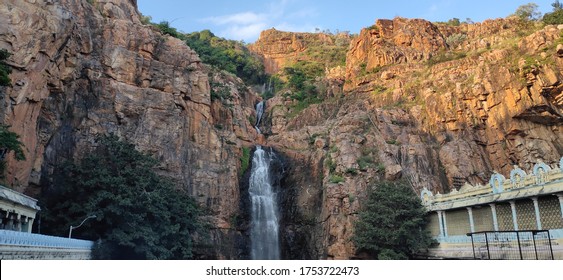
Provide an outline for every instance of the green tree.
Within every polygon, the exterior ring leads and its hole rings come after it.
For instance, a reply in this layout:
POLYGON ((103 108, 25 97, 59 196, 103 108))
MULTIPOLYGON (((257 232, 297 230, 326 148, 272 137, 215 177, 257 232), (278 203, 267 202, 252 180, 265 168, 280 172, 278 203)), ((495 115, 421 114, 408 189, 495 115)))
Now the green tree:
POLYGON ((355 226, 355 233, 353 239, 359 252, 365 252, 379 259, 403 259, 412 258, 419 252, 427 249, 432 242, 429 232, 425 230, 427 222, 425 218, 425 211, 420 201, 408 183, 400 181, 396 182, 383 181, 375 185, 375 189, 370 192, 363 209, 359 214, 359 218, 355 226))
POLYGON ((557 1, 553 1, 555 2, 551 4, 553 8, 553 11, 557 11, 563 9, 563 5, 559 0, 555 0, 557 1))
POLYGON ((22 148, 23 144, 19 140, 19 136, 15 133, 8 130, 9 126, 4 125, 0 125, 0 177, 2 177, 4 172, 5 166, 5 158, 6 154, 12 151, 14 152, 16 160, 25 160, 25 156, 22 148))
MULTIPOLYGON (((169 35, 173 37, 178 38, 182 40, 185 40, 185 35, 177 30, 176 28, 172 27, 168 21, 161 21, 161 22, 157 24, 152 24, 155 26, 164 34, 169 35)), ((145 21, 148 20, 150 21, 150 19, 144 19, 145 21)))
POLYGON ((554 25, 563 24, 563 8, 561 3, 558 0, 553 3, 552 2, 553 12, 549 13, 546 13, 543 17, 543 22, 547 24, 552 24, 554 25))
POLYGON ((133 145, 119 140, 115 135, 101 137, 98 141, 100 145, 94 152, 87 155, 78 163, 68 163, 63 165, 54 179, 53 188, 46 190, 46 196, 42 200, 43 210, 42 225, 46 233, 65 236, 70 226, 78 223, 87 216, 94 214, 98 217, 85 223, 79 230, 73 231, 73 237, 100 241, 95 250, 95 257, 102 259, 188 259, 193 257, 194 238, 205 233, 205 225, 200 219, 202 212, 194 200, 183 191, 176 189, 169 180, 156 174, 154 170, 157 160, 136 150, 133 145))
POLYGON ((9 86, 11 83, 9 76, 11 72, 11 68, 7 65, 5 61, 8 59, 11 54, 6 50, 1 48, 0 53, 0 86, 9 86))
POLYGON ((448 20, 447 24, 453 26, 459 26, 461 23, 459 18, 453 18, 449 20, 448 20))
POLYGON ((530 3, 519 6, 515 12, 514 15, 522 19, 522 20, 533 21, 538 20, 540 19, 542 14, 538 11, 539 7, 537 4, 533 3, 530 3))

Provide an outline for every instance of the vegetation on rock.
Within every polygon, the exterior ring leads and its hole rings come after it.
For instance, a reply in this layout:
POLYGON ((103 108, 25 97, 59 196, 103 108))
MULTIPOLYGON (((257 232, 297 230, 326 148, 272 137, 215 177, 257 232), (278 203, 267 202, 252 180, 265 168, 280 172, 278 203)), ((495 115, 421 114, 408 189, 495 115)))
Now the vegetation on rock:
MULTIPOLYGON (((186 38, 186 36, 175 28, 170 26, 170 23, 167 21, 162 21, 158 24, 152 23, 151 24, 159 29, 162 33, 183 40, 187 39, 186 38)), ((146 18, 142 18, 142 20, 146 20, 146 18)), ((150 18, 147 19, 150 20, 150 18)))
POLYGON ((546 13, 543 17, 543 22, 547 24, 553 24, 555 25, 559 24, 563 24, 563 4, 557 0, 552 4, 553 10, 554 11, 550 13, 546 13))
POLYGON ((432 242, 430 235, 426 230, 425 210, 412 188, 405 182, 399 181, 393 182, 385 181, 376 184, 369 194, 363 210, 359 214, 359 219, 356 224, 353 239, 359 253, 365 252, 378 259, 409 259, 415 257, 418 253, 427 249, 432 242))
POLYGON ((522 19, 523 20, 531 20, 536 21, 534 20, 539 20, 541 16, 541 12, 538 11, 539 7, 537 4, 533 3, 530 3, 519 6, 515 12, 514 15, 522 19))
POLYGON ((153 158, 136 150, 133 145, 120 140, 115 136, 112 135, 98 138, 98 148, 86 156, 78 163, 67 163, 60 167, 54 179, 54 187, 46 191, 42 203, 42 225, 43 233, 65 236, 70 226, 75 226, 87 216, 96 215, 96 219, 83 224, 81 228, 73 232, 73 237, 91 240, 98 240, 94 253, 94 258, 105 259, 189 259, 193 257, 195 237, 205 233, 205 226, 200 217, 202 213, 195 201, 184 191, 176 189, 170 180, 157 174, 154 169, 158 162, 153 158))
POLYGON ((22 149, 23 145, 19 140, 19 136, 15 133, 8 130, 9 126, 4 125, 0 125, 0 178, 2 177, 4 172, 5 166, 5 158, 6 154, 12 151, 15 153, 15 159, 19 161, 20 160, 25 160, 25 156, 22 149))
POLYGON ((266 82, 268 77, 264 70, 264 66, 260 59, 251 53, 243 43, 237 41, 224 39, 216 36, 209 30, 204 30, 200 32, 195 32, 185 35, 185 39, 187 44, 198 53, 203 62, 217 67, 222 70, 235 74, 249 84, 261 84, 266 82))
POLYGON ((251 153, 250 148, 246 147, 242 147, 242 155, 240 159, 241 163, 240 175, 242 176, 247 170, 250 165, 250 161, 251 153))
POLYGON ((11 54, 6 50, 1 48, 0 53, 0 86, 8 86, 11 84, 10 80, 9 75, 11 71, 10 67, 6 64, 6 60, 11 54))

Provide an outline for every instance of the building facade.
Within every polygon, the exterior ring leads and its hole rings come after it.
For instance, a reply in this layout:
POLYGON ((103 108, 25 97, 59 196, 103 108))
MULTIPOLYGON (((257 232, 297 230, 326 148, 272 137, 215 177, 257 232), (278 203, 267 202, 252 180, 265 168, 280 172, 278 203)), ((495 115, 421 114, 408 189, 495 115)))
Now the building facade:
POLYGON ((487 185, 472 186, 468 184, 447 194, 433 194, 426 189, 421 192, 421 199, 428 212, 429 218, 429 231, 441 245, 431 250, 431 255, 438 257, 468 258, 473 257, 472 239, 466 234, 476 232, 495 231, 548 230, 553 246, 554 258, 563 260, 563 242, 563 156, 557 166, 551 166, 539 161, 528 174, 517 166, 511 171, 508 179, 495 172, 487 185))
POLYGON ((1 215, 0 229, 6 230, 26 232, 31 233, 33 223, 36 217, 36 213, 41 209, 37 204, 37 200, 23 194, 0 185, 0 217, 1 215))
POLYGON ((92 250, 94 243, 91 241, 44 235, 31 233, 36 214, 41 209, 37 204, 37 200, 23 194, 2 186, 0 186, 0 213, 1 217, 0 230, 0 260, 42 259, 53 260, 79 260, 90 259, 92 250))

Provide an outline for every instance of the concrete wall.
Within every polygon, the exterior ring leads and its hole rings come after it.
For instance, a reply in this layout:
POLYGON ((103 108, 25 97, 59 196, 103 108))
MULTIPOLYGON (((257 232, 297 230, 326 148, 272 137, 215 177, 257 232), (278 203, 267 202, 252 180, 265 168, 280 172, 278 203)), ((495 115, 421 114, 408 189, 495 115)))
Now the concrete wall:
POLYGON ((56 248, 52 247, 28 246, 20 246, 0 245, 0 259, 3 260, 87 260, 91 259, 91 249, 56 248))
POLYGON ((92 241, 73 239, 68 238, 35 234, 5 230, 0 230, 0 259, 4 260, 15 259, 34 259, 57 260, 83 260, 90 259, 92 248, 94 244, 92 241))

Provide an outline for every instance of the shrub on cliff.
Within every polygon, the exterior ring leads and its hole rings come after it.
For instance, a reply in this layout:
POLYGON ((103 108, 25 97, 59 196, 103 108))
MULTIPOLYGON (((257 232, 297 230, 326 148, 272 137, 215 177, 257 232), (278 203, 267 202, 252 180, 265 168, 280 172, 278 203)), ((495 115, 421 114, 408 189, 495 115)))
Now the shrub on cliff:
POLYGON ((203 62, 217 67, 222 70, 235 74, 246 82, 252 84, 259 84, 267 82, 267 76, 263 65, 259 58, 253 55, 243 43, 232 40, 225 39, 215 36, 210 30, 204 30, 200 32, 194 32, 186 35, 185 40, 189 47, 197 52, 203 62))
POLYGON ((9 75, 11 71, 10 67, 6 64, 6 60, 11 54, 6 50, 1 48, 0 53, 0 86, 8 86, 11 84, 10 80, 9 75))
POLYGON ((9 152, 14 151, 15 159, 18 160, 25 160, 25 156, 22 149, 23 145, 19 140, 19 136, 15 133, 8 130, 9 126, 4 125, 0 125, 0 178, 2 178, 4 173, 5 165, 5 160, 4 162, 5 157, 9 152))
POLYGON ((73 232, 73 237, 91 240, 100 240, 94 254, 96 258, 107 259, 188 259, 193 257, 194 236, 204 232, 204 226, 200 219, 201 211, 193 199, 184 191, 175 189, 169 180, 156 174, 154 170, 157 160, 136 150, 133 145, 119 140, 116 136, 108 136, 98 139, 99 146, 95 151, 87 155, 78 163, 69 163, 60 168, 54 180, 54 187, 47 191, 42 203, 42 228, 45 233, 66 236, 71 225, 75 226, 86 217, 93 214, 98 217, 94 220, 90 220, 73 232))
POLYGON ((405 259, 412 258, 418 253, 427 249, 432 241, 429 232, 425 230, 426 226, 425 212, 420 200, 406 181, 392 182, 384 181, 375 185, 374 190, 370 192, 363 209, 359 214, 359 218, 355 226, 355 234, 353 238, 358 251, 367 253, 378 259, 405 259))
POLYGON ((560 9, 551 13, 546 13, 543 18, 543 22, 547 24, 552 24, 554 25, 563 24, 563 9, 560 9))
POLYGON ((163 34, 169 35, 173 37, 177 38, 181 40, 185 40, 185 35, 177 30, 176 28, 172 27, 168 21, 161 21, 160 23, 156 24, 153 23, 153 25, 159 29, 163 34))
POLYGON ((562 5, 558 0, 553 3, 552 2, 553 12, 549 13, 546 13, 543 18, 543 22, 547 24, 551 24, 555 25, 559 24, 563 24, 563 3, 562 5))
POLYGON ((530 21, 536 21, 540 19, 542 14, 539 10, 539 6, 535 3, 530 3, 519 6, 513 15, 518 17, 523 20, 530 21))

